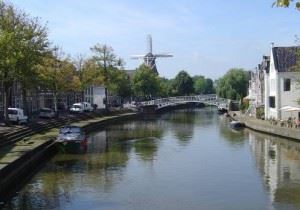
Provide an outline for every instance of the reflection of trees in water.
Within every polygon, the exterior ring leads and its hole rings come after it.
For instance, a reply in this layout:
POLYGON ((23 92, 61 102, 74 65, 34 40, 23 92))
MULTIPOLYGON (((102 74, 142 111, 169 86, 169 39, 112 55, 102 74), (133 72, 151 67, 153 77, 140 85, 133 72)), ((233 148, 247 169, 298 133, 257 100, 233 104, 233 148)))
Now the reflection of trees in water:
POLYGON ((191 139, 193 138, 195 125, 198 126, 205 127, 210 126, 214 123, 215 119, 216 111, 214 108, 207 107, 209 108, 197 108, 178 110, 168 113, 161 115, 161 119, 165 120, 168 124, 167 128, 171 128, 172 132, 173 134, 174 132, 174 137, 178 140, 179 144, 184 145, 185 145, 189 144, 191 139))
POLYGON ((254 154, 256 164, 262 176, 265 185, 270 194, 271 200, 276 208, 283 209, 288 205, 296 207, 298 210, 300 206, 300 144, 286 139, 264 134, 258 133, 253 131, 249 131, 249 141, 251 148, 251 150, 254 154))
POLYGON ((23 206, 23 209, 34 209, 33 207, 41 209, 59 209, 61 204, 64 204, 73 200, 72 196, 74 192, 79 192, 83 189, 95 190, 102 189, 105 191, 109 191, 114 185, 118 181, 122 180, 123 170, 126 165, 129 158, 127 152, 126 145, 116 144, 109 145, 109 149, 107 151, 105 145, 97 144, 93 145, 93 143, 89 142, 89 151, 92 153, 82 154, 60 154, 55 157, 47 165, 42 172, 38 174, 34 182, 28 184, 20 193, 9 205, 18 207, 23 206), (103 148, 96 148, 100 145, 105 147, 103 148), (95 151, 101 150, 103 152, 95 153, 95 151))
POLYGON ((168 126, 167 127, 171 128, 172 132, 177 140, 178 140, 180 144, 185 145, 187 145, 192 138, 193 136, 194 125, 196 117, 195 114, 195 110, 193 109, 185 109, 183 110, 178 110, 162 115, 161 118, 166 121, 168 126))
POLYGON ((145 161, 152 160, 153 160, 156 155, 158 148, 157 143, 158 145, 157 139, 150 138, 147 138, 135 141, 134 140, 133 146, 136 154, 140 156, 142 160, 147 160, 145 161))
POLYGON ((108 141, 121 141, 137 139, 150 137, 161 138, 163 135, 164 130, 159 121, 155 121, 151 120, 152 121, 135 121, 124 124, 120 124, 111 126, 108 127, 106 131, 107 131, 108 141))
POLYGON ((223 116, 220 116, 219 125, 219 130, 220 134, 230 145, 237 146, 242 146, 245 142, 245 130, 243 129, 238 130, 232 129, 230 128, 229 123, 229 119, 223 116))

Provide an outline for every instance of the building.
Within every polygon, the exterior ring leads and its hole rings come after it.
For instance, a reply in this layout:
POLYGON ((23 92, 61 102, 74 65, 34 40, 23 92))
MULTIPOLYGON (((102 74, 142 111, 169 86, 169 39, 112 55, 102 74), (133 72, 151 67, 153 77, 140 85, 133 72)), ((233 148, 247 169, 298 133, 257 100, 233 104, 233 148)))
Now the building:
POLYGON ((269 56, 263 56, 263 60, 261 64, 259 64, 255 71, 251 71, 250 74, 250 79, 249 83, 248 96, 246 97, 249 101, 249 108, 248 112, 253 116, 259 117, 258 116, 258 109, 262 109, 264 106, 264 98, 265 100, 264 93, 264 70, 270 69, 269 68, 269 56))
MULTIPOLYGON (((54 109, 54 101, 53 92, 49 90, 45 89, 41 89, 38 87, 34 89, 27 90, 26 97, 27 101, 28 113, 29 115, 38 111, 42 108, 50 108, 54 109)), ((73 103, 77 102, 81 102, 83 98, 83 95, 81 91, 73 92, 65 92, 57 94, 57 107, 59 111, 66 111, 73 103)), ((20 108, 24 109, 23 105, 25 104, 23 102, 24 98, 22 92, 22 88, 19 82, 15 81, 10 88, 8 102, 9 107, 20 108)), ((3 118, 3 89, 0 85, 0 114, 3 118)))
POLYGON ((270 57, 270 64, 269 69, 264 69, 264 83, 265 119, 281 119, 285 120, 290 117, 294 118, 299 119, 300 114, 297 112, 289 112, 281 110, 282 107, 287 106, 299 107, 298 102, 299 97, 300 99, 299 76, 299 72, 295 71, 295 66, 300 59, 299 55, 300 51, 300 47, 276 47, 272 46, 270 57))
POLYGON ((97 109, 105 109, 105 101, 106 97, 105 92, 105 87, 100 86, 96 86, 92 85, 92 86, 87 87, 85 91, 84 92, 84 101, 87 102, 88 102, 93 105, 97 105, 97 109))

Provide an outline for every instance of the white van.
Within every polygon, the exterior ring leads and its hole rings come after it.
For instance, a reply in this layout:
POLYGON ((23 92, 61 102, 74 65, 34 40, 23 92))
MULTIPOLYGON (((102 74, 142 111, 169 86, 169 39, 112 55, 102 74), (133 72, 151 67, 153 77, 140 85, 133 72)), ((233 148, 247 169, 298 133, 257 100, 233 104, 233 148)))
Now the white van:
POLYGON ((8 108, 8 115, 9 121, 15 122, 19 124, 23 123, 27 123, 28 121, 28 117, 24 115, 23 109, 17 108, 8 108))
POLYGON ((75 105, 74 103, 70 109, 70 112, 75 113, 83 113, 84 111, 84 107, 83 103, 75 103, 75 105))
POLYGON ((94 109, 90 103, 86 102, 82 102, 84 109, 84 111, 88 112, 92 112, 94 109))

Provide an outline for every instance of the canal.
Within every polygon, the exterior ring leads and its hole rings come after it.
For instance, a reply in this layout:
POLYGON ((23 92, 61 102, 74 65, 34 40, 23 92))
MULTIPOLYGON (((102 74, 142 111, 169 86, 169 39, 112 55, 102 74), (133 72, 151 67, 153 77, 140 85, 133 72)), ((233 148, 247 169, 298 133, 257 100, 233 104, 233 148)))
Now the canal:
POLYGON ((138 209, 284 209, 300 209, 300 144, 292 141, 254 132, 246 129, 239 131, 231 130, 228 125, 228 120, 218 115, 215 109, 211 108, 199 109, 179 110, 149 118, 130 121, 112 125, 103 130, 90 134, 87 152, 79 154, 58 154, 47 163, 27 184, 24 188, 5 204, 5 209, 138 209))

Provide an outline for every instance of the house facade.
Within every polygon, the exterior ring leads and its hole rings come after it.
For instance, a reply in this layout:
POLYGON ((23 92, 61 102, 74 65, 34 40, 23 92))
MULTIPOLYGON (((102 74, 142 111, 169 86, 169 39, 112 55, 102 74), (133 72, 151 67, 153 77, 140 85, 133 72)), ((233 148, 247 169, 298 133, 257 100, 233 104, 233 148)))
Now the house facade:
POLYGON ((92 85, 92 86, 87 87, 84 92, 84 100, 85 102, 89 102, 91 104, 95 104, 97 105, 97 109, 105 109, 106 105, 105 104, 106 95, 105 94, 105 87, 101 86, 96 86, 92 85))
POLYGON ((257 113, 259 109, 263 109, 265 102, 265 92, 264 87, 265 89, 264 80, 264 71, 269 69, 270 60, 270 56, 263 56, 263 60, 262 61, 255 70, 250 72, 250 78, 248 92, 248 96, 245 98, 249 100, 249 105, 248 114, 252 114, 250 115, 258 117, 257 113))
POLYGON ((299 119, 299 112, 289 112, 281 110, 282 107, 287 106, 299 107, 297 100, 300 98, 300 90, 299 85, 300 73, 295 71, 296 70, 292 68, 297 64, 297 61, 300 61, 300 56, 298 59, 298 54, 300 51, 300 47, 272 47, 270 57, 270 64, 269 69, 264 70, 264 76, 265 114, 265 119, 281 119, 285 120, 291 117, 293 118, 299 119))

